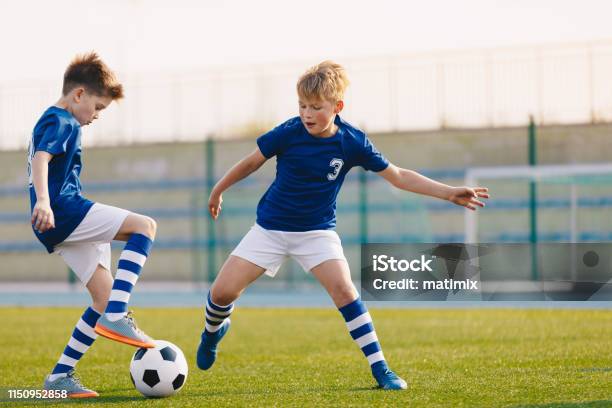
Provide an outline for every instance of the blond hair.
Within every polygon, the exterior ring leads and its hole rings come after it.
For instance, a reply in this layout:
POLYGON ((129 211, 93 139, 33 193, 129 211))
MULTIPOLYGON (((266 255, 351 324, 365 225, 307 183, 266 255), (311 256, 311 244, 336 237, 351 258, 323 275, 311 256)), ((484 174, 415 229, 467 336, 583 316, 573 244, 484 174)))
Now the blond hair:
POLYGON ((100 58, 93 50, 92 52, 76 56, 65 71, 62 92, 65 96, 75 88, 81 86, 85 88, 89 91, 99 96, 107 96, 115 100, 123 98, 123 86, 118 81, 114 73, 100 58))
POLYGON ((326 60, 308 69, 299 79, 297 83, 297 92, 299 97, 309 100, 314 99, 324 99, 334 103, 344 98, 344 93, 349 84, 349 81, 344 68, 341 65, 329 60, 326 60))

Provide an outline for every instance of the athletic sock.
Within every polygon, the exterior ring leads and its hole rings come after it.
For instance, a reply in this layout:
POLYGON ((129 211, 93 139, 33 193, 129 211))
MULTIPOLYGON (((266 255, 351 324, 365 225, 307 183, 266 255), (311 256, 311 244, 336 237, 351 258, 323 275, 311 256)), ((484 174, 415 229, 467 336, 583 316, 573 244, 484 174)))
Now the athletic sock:
POLYGON ((205 311, 205 317, 206 321, 205 326, 207 332, 213 333, 217 331, 222 327, 222 323, 230 316, 234 308, 234 304, 232 303, 226 306, 221 306, 216 304, 212 302, 210 293, 209 291, 207 298, 206 306, 205 311))
POLYGON ((345 321, 350 334, 353 339, 361 349, 371 366, 381 361, 385 364, 385 359, 374 328, 371 317, 366 307, 358 297, 356 300, 340 308, 339 309, 345 321))
POLYGON ((108 303, 105 312, 105 317, 112 322, 120 319, 127 314, 127 307, 133 287, 137 281, 142 268, 150 252, 153 241, 146 236, 141 234, 132 234, 120 256, 117 271, 108 303))
POLYGON ((96 312, 93 308, 89 307, 85 311, 77 323, 74 329, 71 337, 61 356, 53 370, 49 378, 50 382, 65 375, 76 366, 76 364, 93 343, 97 337, 94 328, 101 313, 96 312))

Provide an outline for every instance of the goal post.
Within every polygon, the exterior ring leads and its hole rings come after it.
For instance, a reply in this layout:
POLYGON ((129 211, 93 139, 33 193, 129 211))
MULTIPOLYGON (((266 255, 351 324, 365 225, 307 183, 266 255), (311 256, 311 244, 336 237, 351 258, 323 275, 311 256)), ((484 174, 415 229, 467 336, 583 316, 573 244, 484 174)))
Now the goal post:
MULTIPOLYGON (((530 183, 534 182, 538 187, 549 184, 564 184, 568 186, 569 201, 570 242, 578 242, 577 225, 577 212, 579 205, 578 186, 585 184, 592 184, 605 183, 612 186, 612 163, 598 163, 593 164, 544 165, 532 166, 511 166, 481 167, 467 168, 465 175, 465 184, 469 186, 487 185, 487 181, 506 181, 530 183)), ((478 227, 479 211, 466 211, 464 221, 466 243, 477 243, 479 239, 478 227)), ((491 190, 492 201, 496 199, 496 190, 491 190)))
MULTIPOLYGON (((569 229, 569 233, 557 234, 553 241, 575 243, 583 241, 604 241, 612 239, 612 170, 612 163, 591 164, 479 167, 466 169, 465 184, 469 186, 496 186, 490 190, 491 198, 489 203, 492 216, 484 209, 484 215, 479 211, 465 211, 464 219, 465 243, 473 244, 491 241, 492 234, 480 234, 479 225, 479 218, 488 216, 488 224, 492 224, 496 227, 482 226, 499 229, 497 236, 502 237, 510 235, 510 242, 531 242, 531 279, 536 281, 541 279, 538 263, 538 242, 551 242, 551 234, 546 235, 540 229, 544 226, 524 222, 526 217, 521 218, 521 210, 534 212, 537 220, 543 220, 539 213, 549 211, 545 220, 547 229, 552 225, 569 229), (582 231, 579 222, 579 211, 580 207, 585 207, 586 228, 598 227, 596 231, 582 231), (519 228, 523 224, 524 234, 504 234, 504 228, 511 229, 519 228), (533 202, 528 199, 530 189, 534 186, 538 194, 538 200, 533 202), (512 201, 515 205, 506 205, 512 201), (547 194, 539 194, 544 190, 547 194)), ((576 275, 575 246, 570 246, 572 262, 571 274, 574 279, 576 275)))

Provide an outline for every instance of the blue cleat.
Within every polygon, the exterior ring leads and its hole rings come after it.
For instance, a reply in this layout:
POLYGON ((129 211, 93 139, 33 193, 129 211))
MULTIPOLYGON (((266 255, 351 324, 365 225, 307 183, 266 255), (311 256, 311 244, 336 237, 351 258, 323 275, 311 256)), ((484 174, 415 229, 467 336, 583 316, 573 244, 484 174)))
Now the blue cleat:
POLYGON ((381 362, 374 363, 371 368, 372 369, 372 373, 378 384, 379 388, 386 390, 404 390, 408 388, 406 381, 396 375, 393 371, 389 369, 385 361, 379 361, 381 362))
POLYGON ((206 329, 202 332, 200 344, 197 351, 197 365, 200 369, 205 370, 209 369, 215 362, 217 354, 217 346, 220 341, 225 335, 230 328, 231 322, 229 318, 222 324, 220 329, 213 333, 206 331, 206 329))

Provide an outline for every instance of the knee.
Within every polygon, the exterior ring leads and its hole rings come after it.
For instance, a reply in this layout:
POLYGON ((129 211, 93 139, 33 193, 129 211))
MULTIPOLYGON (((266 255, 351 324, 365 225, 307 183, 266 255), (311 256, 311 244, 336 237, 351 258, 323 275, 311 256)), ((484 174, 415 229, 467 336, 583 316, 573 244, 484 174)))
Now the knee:
POLYGON ((151 239, 154 239, 156 234, 157 228, 157 224, 155 220, 149 217, 145 216, 143 216, 140 223, 140 227, 138 232, 146 236, 151 239))
POLYGON ((211 300, 215 305, 222 306, 226 306, 230 304, 235 300, 236 300, 239 294, 237 294, 231 291, 214 288, 211 291, 211 300))
POLYGON ((352 302, 357 298, 357 294, 355 289, 354 289, 353 285, 344 285, 333 288, 332 291, 331 296, 336 306, 341 307, 346 305, 352 302))

